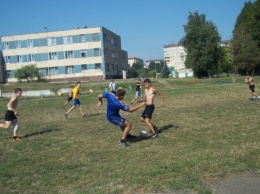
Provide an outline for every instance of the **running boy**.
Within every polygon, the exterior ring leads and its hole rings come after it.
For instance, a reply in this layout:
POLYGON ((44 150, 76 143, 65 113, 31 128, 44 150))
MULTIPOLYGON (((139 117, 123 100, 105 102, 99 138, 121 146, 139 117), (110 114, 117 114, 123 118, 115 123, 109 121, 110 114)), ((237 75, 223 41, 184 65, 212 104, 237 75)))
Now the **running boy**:
POLYGON ((8 129, 12 123, 14 125, 13 136, 13 141, 21 140, 21 137, 18 137, 18 121, 16 116, 18 115, 18 111, 17 113, 16 108, 18 104, 18 99, 22 94, 22 90, 21 88, 17 88, 14 90, 15 94, 13 97, 12 96, 7 106, 7 110, 5 114, 5 124, 0 124, 0 128, 8 129))
POLYGON ((136 86, 136 90, 135 97, 131 102, 132 107, 134 104, 134 102, 138 102, 138 98, 140 95, 141 99, 141 102, 143 100, 143 96, 141 90, 141 79, 138 79, 137 85, 136 86))
POLYGON ((248 75, 247 75, 245 79, 246 84, 250 85, 249 86, 249 92, 251 95, 253 100, 257 98, 256 97, 260 98, 260 96, 259 96, 256 94, 254 88, 255 90, 255 86, 254 83, 258 84, 258 82, 254 79, 248 75))
POLYGON ((75 105, 79 105, 80 111, 82 116, 84 117, 85 115, 83 112, 83 106, 78 98, 79 94, 80 94, 79 89, 81 85, 81 82, 78 81, 77 84, 78 85, 74 87, 72 91, 73 95, 73 105, 65 114, 65 118, 68 118, 69 111, 70 112, 77 106, 75 105))
POLYGON ((66 106, 73 98, 73 88, 75 87, 71 86, 71 88, 69 92, 69 94, 67 100, 64 105, 63 107, 64 111, 66 106))
POLYGON ((161 105, 163 108, 164 106, 164 98, 163 94, 151 86, 151 82, 148 78, 144 80, 145 89, 144 102, 146 102, 146 106, 145 109, 142 114, 141 119, 142 122, 146 123, 150 130, 153 134, 150 138, 154 138, 158 137, 158 132, 157 134, 158 129, 150 120, 152 119, 152 115, 155 108, 154 103, 154 98, 156 94, 160 95, 161 105))
POLYGON ((103 106, 102 105, 102 98, 107 98, 107 113, 106 111, 108 121, 120 127, 123 132, 121 138, 120 142, 119 140, 119 145, 124 146, 128 146, 125 139, 135 137, 129 134, 130 130, 131 130, 132 124, 132 123, 124 118, 121 117, 119 113, 120 110, 131 112, 134 112, 146 104, 144 103, 143 103, 138 106, 131 108, 130 108, 126 105, 122 104, 120 101, 124 98, 126 91, 122 89, 118 89, 115 96, 113 93, 105 93, 98 95, 99 103, 98 101, 97 107, 103 106))

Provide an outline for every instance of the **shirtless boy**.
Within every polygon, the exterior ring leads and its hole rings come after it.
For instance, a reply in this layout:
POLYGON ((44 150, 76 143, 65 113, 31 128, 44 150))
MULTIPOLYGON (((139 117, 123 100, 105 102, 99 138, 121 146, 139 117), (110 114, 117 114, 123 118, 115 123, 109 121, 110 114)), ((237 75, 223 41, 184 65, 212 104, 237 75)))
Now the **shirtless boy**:
POLYGON ((146 106, 145 109, 142 114, 141 119, 142 122, 146 123, 150 130, 153 134, 152 134, 151 138, 155 138, 158 137, 158 133, 157 132, 158 128, 152 123, 151 122, 153 112, 155 108, 154 103, 154 98, 157 93, 160 97, 161 102, 161 106, 164 107, 164 98, 163 94, 151 86, 151 82, 148 78, 144 80, 145 89, 144 102, 146 102, 146 106))
POLYGON ((249 86, 249 93, 251 94, 252 98, 252 99, 256 99, 256 97, 260 98, 260 96, 259 96, 256 94, 254 88, 255 90, 255 86, 254 83, 258 84, 258 82, 254 79, 248 75, 247 75, 245 79, 246 84, 250 85, 249 86))
POLYGON ((18 111, 17 113, 16 108, 18 104, 18 99, 22 94, 22 89, 18 88, 14 89, 15 95, 12 97, 7 105, 7 110, 5 114, 5 122, 4 124, 0 124, 0 128, 9 129, 10 125, 12 124, 14 125, 13 136, 13 141, 21 140, 21 137, 18 137, 18 121, 16 116, 18 115, 18 111))

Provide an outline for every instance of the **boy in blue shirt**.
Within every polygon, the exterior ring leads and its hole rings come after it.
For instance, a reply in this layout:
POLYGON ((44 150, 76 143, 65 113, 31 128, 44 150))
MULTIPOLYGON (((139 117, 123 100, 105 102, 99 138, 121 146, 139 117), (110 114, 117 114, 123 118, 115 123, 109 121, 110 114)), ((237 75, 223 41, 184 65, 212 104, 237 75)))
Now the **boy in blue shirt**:
POLYGON ((137 110, 145 105, 145 103, 141 103, 140 105, 135 107, 129 108, 129 106, 125 105, 120 102, 124 98, 126 91, 122 89, 118 89, 116 93, 117 94, 109 93, 105 93, 98 95, 98 97, 99 101, 97 105, 98 107, 102 106, 102 98, 106 98, 107 100, 107 117, 108 121, 120 127, 123 132, 121 139, 119 142, 119 145, 124 146, 128 146, 128 145, 125 140, 128 136, 131 137, 129 136, 133 137, 133 136, 129 134, 130 129, 131 131, 132 123, 124 118, 121 117, 119 113, 120 110, 131 112, 133 112, 137 110))

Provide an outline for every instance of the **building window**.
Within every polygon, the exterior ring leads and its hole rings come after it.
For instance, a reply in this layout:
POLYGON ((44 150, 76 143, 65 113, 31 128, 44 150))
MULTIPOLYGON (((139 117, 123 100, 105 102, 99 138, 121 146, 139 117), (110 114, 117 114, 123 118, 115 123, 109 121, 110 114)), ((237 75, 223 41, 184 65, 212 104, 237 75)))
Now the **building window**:
POLYGON ((12 78, 12 76, 11 71, 8 71, 6 72, 7 78, 12 78))
POLYGON ((112 50, 111 57, 115 59, 116 57, 116 53, 113 51, 112 50))
POLYGON ((67 74, 71 74, 74 73, 74 66, 66 66, 65 72, 66 71, 65 73, 67 74))
POLYGON ((108 38, 107 34, 104 34, 103 36, 104 42, 108 42, 108 38))
POLYGON ((94 56, 100 56, 100 49, 96 48, 94 50, 94 56))
POLYGON ((86 38, 85 34, 80 34, 80 42, 82 43, 86 42, 86 38))
POLYGON ((112 69, 114 72, 114 64, 112 64, 112 69))
POLYGON ((21 42, 20 41, 16 41, 15 44, 16 44, 16 48, 21 48, 21 42))
POLYGON ((27 40, 27 42, 28 48, 32 48, 33 46, 33 40, 31 39, 29 40, 27 40))
POLYGON ((49 67, 48 70, 48 75, 57 75, 58 73, 58 67, 49 67))
POLYGON ((81 50, 81 57, 84 58, 86 57, 86 50, 81 50))
POLYGON ((109 63, 107 63, 107 72, 111 71, 110 70, 109 67, 109 63))
POLYGON ((9 42, 4 42, 4 50, 5 50, 9 49, 9 42))
POLYGON ((35 61, 34 56, 33 54, 29 54, 29 62, 34 62, 35 61))
POLYGON ((72 36, 65 36, 67 37, 63 37, 63 40, 64 44, 72 44, 73 43, 72 40, 72 36))
POLYGON ((81 65, 81 71, 87 70, 87 64, 83 64, 85 65, 81 65))
POLYGON ((5 63, 10 63, 10 56, 5 56, 4 59, 5 59, 5 63))
POLYGON ((47 74, 47 69, 45 68, 39 68, 38 72, 39 70, 39 72, 42 76, 46 76, 47 74))
POLYGON ((116 45, 116 42, 114 38, 112 36, 110 40, 111 45, 116 45))
POLYGON ((57 57, 57 53, 56 52, 53 52, 49 53, 49 60, 57 60, 58 58, 57 57))
POLYGON ((101 69, 101 64, 100 63, 96 63, 95 65, 95 69, 101 69))
POLYGON ((93 41, 99 41, 100 39, 100 37, 99 33, 94 33, 93 36, 93 41))
POLYGON ((56 45, 56 38, 55 37, 53 38, 49 38, 47 39, 48 43, 48 46, 52 46, 56 45))
POLYGON ((65 51, 65 59, 68 59, 73 58, 73 51, 65 51))
POLYGON ((17 55, 17 62, 20 63, 22 62, 22 56, 21 55, 17 55))

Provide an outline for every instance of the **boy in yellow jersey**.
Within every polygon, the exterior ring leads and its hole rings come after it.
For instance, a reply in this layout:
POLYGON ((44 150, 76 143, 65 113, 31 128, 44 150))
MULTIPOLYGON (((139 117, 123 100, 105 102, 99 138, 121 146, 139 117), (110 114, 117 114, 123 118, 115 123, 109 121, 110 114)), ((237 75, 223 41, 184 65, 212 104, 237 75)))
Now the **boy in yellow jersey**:
POLYGON ((75 105, 79 105, 80 111, 82 116, 84 117, 85 115, 83 111, 83 107, 81 103, 78 98, 80 92, 79 91, 80 85, 81 87, 81 82, 78 81, 76 86, 74 87, 72 91, 73 95, 73 105, 65 114, 65 118, 69 119, 68 118, 69 111, 70 112, 77 106, 75 105))

